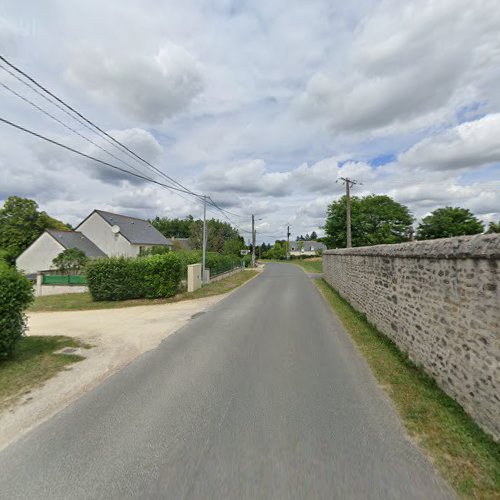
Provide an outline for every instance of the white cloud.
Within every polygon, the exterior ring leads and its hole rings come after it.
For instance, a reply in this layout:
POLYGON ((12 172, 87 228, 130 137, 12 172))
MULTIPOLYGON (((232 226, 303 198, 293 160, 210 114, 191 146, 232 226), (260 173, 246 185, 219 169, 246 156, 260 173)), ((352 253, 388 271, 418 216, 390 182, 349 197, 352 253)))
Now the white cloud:
POLYGON ((110 54, 89 46, 80 47, 76 52, 73 60, 67 71, 68 80, 103 103, 113 102, 117 107, 133 119, 150 124, 157 124, 187 108, 190 103, 203 89, 203 77, 200 63, 183 47, 171 43, 163 45, 156 54, 136 54, 122 50, 118 53, 110 54))
POLYGON ((440 170, 458 170, 458 169, 479 167, 489 163, 500 162, 500 114, 490 114, 478 120, 463 123, 440 134, 427 138, 416 144, 399 157, 399 163, 404 166, 440 170))

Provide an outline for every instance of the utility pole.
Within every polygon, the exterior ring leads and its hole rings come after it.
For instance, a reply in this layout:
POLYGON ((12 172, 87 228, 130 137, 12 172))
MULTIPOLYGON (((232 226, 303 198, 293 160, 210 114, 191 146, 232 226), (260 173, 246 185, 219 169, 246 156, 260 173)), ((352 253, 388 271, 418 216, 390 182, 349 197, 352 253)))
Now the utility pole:
POLYGON ((256 267, 255 266, 255 244, 256 240, 255 229, 255 217, 253 213, 252 216, 252 268, 256 267))
POLYGON ((203 234, 202 267, 202 283, 206 285, 206 275, 205 271, 206 259, 206 245, 207 241, 206 234, 206 214, 207 196, 205 195, 203 196, 204 200, 204 205, 203 228, 203 234))
POLYGON ((350 198, 350 188, 354 185, 358 184, 357 180, 353 180, 348 178, 340 177, 346 187, 346 216, 347 238, 347 248, 352 248, 351 221, 350 198))
POLYGON ((291 234, 290 231, 290 227, 288 224, 287 229, 287 239, 286 256, 287 260, 291 259, 290 258, 289 247, 289 239, 291 234))

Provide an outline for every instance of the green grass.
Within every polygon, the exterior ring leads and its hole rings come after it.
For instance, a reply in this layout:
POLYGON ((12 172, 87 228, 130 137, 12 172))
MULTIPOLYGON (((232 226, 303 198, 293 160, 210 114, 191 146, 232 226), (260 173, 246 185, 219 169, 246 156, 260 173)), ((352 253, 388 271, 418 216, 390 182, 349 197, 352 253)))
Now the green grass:
POLYGON ((312 258, 314 259, 292 260, 291 262, 303 268, 305 272, 312 273, 322 273, 323 271, 322 258, 312 258))
POLYGON ((462 498, 500 499, 500 445, 480 429, 458 404, 441 390, 433 379, 420 368, 415 366, 393 343, 366 320, 365 316, 358 312, 323 280, 316 280, 316 284, 326 300, 330 304, 363 355, 382 386, 392 399, 409 434, 416 443, 425 451, 441 474, 462 498))
POLYGON ((36 298, 33 304, 29 309, 29 312, 57 311, 85 310, 119 308, 148 305, 157 305, 212 296, 226 293, 241 285, 256 275, 259 272, 251 270, 246 270, 205 286, 191 293, 181 292, 174 297, 162 299, 138 299, 122 301, 93 301, 90 293, 66 294, 56 295, 36 298))
POLYGON ((59 336, 28 336, 22 338, 17 345, 15 350, 11 357, 0 361, 0 411, 10 406, 22 396, 27 394, 33 389, 55 375, 69 365, 85 358, 77 355, 52 354, 56 351, 68 347, 79 347, 88 348, 89 346, 69 337, 59 336))

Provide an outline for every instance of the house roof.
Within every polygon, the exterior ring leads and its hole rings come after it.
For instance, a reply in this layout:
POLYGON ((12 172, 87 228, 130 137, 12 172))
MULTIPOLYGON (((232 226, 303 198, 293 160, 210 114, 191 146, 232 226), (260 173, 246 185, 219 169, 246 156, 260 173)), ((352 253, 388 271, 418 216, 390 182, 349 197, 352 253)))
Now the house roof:
POLYGON ((326 246, 321 242, 315 241, 304 241, 298 240, 300 241, 296 241, 290 242, 290 250, 292 251, 299 250, 299 245, 302 244, 302 249, 305 251, 312 251, 311 248, 315 250, 326 250, 326 246))
POLYGON ((169 241, 155 228, 147 221, 142 219, 108 212, 100 210, 93 210, 97 213, 107 222, 112 226, 119 226, 121 234, 132 244, 149 245, 169 245, 169 241))
POLYGON ((95 244, 80 232, 76 231, 60 231, 48 229, 47 232, 59 243, 66 249, 76 248, 84 252, 90 258, 106 257, 106 254, 99 249, 95 244))

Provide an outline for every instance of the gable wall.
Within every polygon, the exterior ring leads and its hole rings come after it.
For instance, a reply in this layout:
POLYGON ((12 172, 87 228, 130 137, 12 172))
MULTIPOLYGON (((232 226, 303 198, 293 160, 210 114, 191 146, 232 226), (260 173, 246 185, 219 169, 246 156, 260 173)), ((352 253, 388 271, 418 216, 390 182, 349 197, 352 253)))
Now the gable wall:
POLYGON ((47 233, 44 233, 16 259, 16 267, 25 274, 30 274, 54 268, 52 260, 60 254, 65 248, 47 233))

